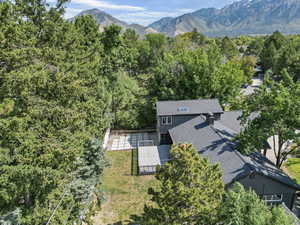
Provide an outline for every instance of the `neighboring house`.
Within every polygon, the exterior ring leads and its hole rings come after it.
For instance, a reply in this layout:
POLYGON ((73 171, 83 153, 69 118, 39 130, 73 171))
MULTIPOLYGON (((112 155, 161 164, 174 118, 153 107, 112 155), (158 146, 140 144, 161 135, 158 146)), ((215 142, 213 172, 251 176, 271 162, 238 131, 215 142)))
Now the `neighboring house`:
MULTIPOLYGON (((178 143, 192 143, 203 157, 208 157, 211 163, 219 163, 223 172, 223 181, 227 189, 235 182, 239 182, 247 189, 252 189, 260 196, 270 204, 276 204, 285 203, 288 208, 293 209, 294 204, 296 197, 296 192, 300 190, 300 186, 296 184, 293 180, 262 155, 259 152, 248 156, 241 155, 235 148, 232 138, 240 132, 242 128, 239 118, 243 113, 239 111, 224 112, 217 99, 212 99, 208 100, 165 101, 157 103, 157 130, 159 142, 163 147, 156 146, 148 147, 146 152, 144 147, 139 148, 139 159, 140 173, 145 174, 154 173, 156 165, 162 165, 168 161, 170 145, 178 143), (141 159, 145 157, 155 158, 155 160, 149 164, 141 159), (142 166, 146 167, 151 168, 149 171, 142 170, 142 166)), ((252 119, 258 115, 252 114, 252 119)))

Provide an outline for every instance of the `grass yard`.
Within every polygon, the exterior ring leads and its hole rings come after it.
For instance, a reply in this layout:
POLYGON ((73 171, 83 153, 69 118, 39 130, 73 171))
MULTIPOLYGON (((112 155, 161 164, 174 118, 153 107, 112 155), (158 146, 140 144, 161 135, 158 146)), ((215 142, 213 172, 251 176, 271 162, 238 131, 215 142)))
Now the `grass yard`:
POLYGON ((300 184, 300 158, 290 158, 290 160, 289 158, 285 164, 284 163, 285 168, 289 174, 293 178, 295 179, 298 184, 300 184))
POLYGON ((140 215, 143 211, 144 205, 149 199, 149 195, 147 194, 148 188, 155 185, 156 181, 154 176, 137 176, 137 150, 133 151, 113 151, 107 152, 107 157, 111 163, 111 167, 106 169, 103 179, 103 187, 106 197, 106 202, 103 203, 101 211, 97 213, 94 219, 94 225, 119 225, 128 224, 131 215, 140 215))

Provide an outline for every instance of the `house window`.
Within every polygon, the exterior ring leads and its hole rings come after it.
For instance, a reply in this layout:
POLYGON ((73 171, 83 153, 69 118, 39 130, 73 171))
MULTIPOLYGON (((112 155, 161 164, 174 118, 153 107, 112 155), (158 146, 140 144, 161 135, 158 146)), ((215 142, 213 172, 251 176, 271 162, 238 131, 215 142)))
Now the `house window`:
POLYGON ((166 117, 162 117, 161 120, 161 124, 164 125, 171 125, 172 123, 172 117, 170 116, 164 116, 166 117))
POLYGON ((273 195, 265 195, 264 194, 263 199, 267 204, 272 205, 276 205, 282 203, 283 199, 283 194, 277 194, 273 195))
POLYGON ((187 107, 180 107, 176 110, 179 112, 189 112, 189 108, 187 107))

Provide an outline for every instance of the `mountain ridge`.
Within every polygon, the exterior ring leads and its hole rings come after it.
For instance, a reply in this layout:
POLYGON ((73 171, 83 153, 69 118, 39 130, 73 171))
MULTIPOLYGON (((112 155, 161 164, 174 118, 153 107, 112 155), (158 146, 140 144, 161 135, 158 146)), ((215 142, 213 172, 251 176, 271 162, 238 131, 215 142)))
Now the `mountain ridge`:
POLYGON ((202 33, 209 36, 218 36, 227 35, 231 36, 247 34, 268 34, 278 30, 282 31, 284 33, 300 33, 300 0, 241 0, 226 6, 221 9, 211 8, 204 8, 191 13, 185 14, 166 21, 164 17, 160 20, 149 25, 149 27, 155 27, 158 32, 164 33, 170 36, 175 36, 181 33, 190 32, 195 28, 202 33))
POLYGON ((138 24, 129 24, 114 17, 98 9, 93 9, 84 11, 77 15, 91 15, 95 18, 101 30, 107 25, 115 24, 120 26, 124 29, 130 28, 135 30, 139 35, 143 36, 148 33, 163 33, 169 36, 173 37, 179 34, 190 32, 195 29, 208 36, 219 36, 258 35, 264 35, 272 33, 277 30, 283 33, 289 34, 300 33, 300 0, 243 0, 235 2, 220 9, 212 8, 203 8, 193 12, 176 17, 164 17, 146 27, 138 24))
POLYGON ((102 32, 104 29, 104 27, 114 24, 119 26, 123 28, 123 30, 129 29, 133 29, 134 30, 141 36, 143 36, 148 33, 156 33, 156 32, 153 28, 147 27, 141 25, 136 23, 130 24, 127 23, 114 17, 107 13, 99 9, 95 8, 91 9, 80 12, 78 15, 68 20, 73 21, 77 16, 89 15, 93 16, 99 26, 99 28, 102 32))

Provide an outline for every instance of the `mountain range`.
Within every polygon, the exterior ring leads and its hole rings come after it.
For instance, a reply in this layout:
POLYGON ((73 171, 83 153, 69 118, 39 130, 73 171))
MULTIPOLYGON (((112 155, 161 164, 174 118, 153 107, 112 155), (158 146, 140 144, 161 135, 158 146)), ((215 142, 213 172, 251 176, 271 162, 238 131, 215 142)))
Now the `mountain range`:
POLYGON ((73 18, 70 19, 71 21, 75 19, 76 17, 84 15, 89 15, 93 16, 99 26, 100 31, 104 31, 104 27, 109 26, 113 24, 115 24, 123 28, 123 30, 128 29, 134 29, 139 35, 143 36, 148 33, 154 33, 158 32, 152 29, 154 28, 149 27, 147 27, 137 24, 129 24, 114 17, 110 15, 105 12, 95 8, 96 9, 92 9, 83 11, 73 18))
POLYGON ((172 37, 196 29, 200 32, 208 36, 218 36, 257 35, 269 34, 277 30, 289 34, 300 33, 300 0, 242 0, 233 3, 221 9, 211 8, 206 8, 174 18, 172 17, 165 17, 153 23, 146 27, 136 24, 128 24, 115 18, 108 14, 97 9, 88 10, 81 13, 78 15, 84 15, 89 14, 94 16, 100 27, 104 27, 113 23, 121 26, 126 29, 129 28, 135 29, 140 35, 144 35, 147 33, 160 32, 172 37))

